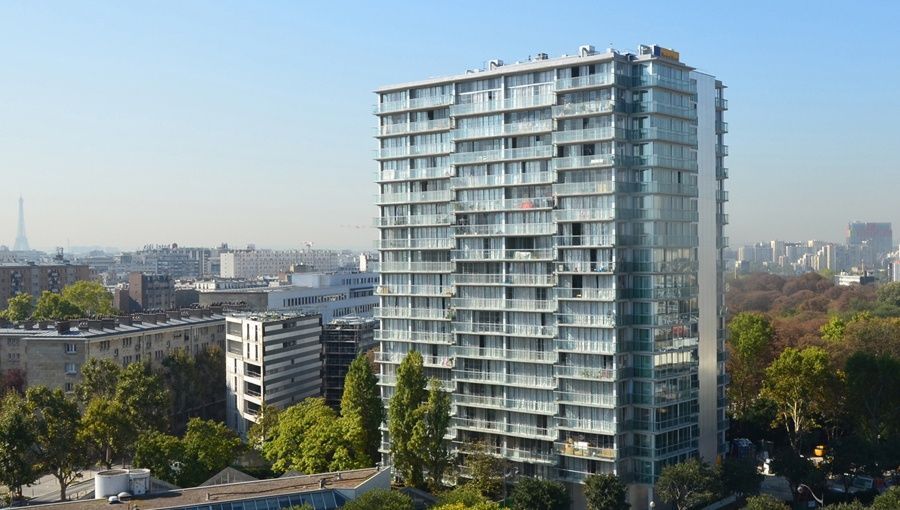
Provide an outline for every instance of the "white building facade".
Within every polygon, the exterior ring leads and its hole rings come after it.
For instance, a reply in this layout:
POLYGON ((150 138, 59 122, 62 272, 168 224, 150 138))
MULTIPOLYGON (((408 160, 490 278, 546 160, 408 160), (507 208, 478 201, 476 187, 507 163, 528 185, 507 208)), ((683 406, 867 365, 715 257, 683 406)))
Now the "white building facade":
POLYGON ((321 316, 315 314, 311 315, 265 313, 261 314, 233 314, 226 317, 226 410, 227 424, 244 438, 256 419, 263 403, 283 409, 306 398, 319 396, 322 384, 322 348, 321 339, 322 325, 321 316))
MULTIPOLYGON (((728 243, 722 232, 726 222, 724 84, 681 63, 677 51, 642 45, 638 53, 598 52, 586 45, 577 56, 549 60, 542 54, 528 62, 508 65, 492 60, 489 69, 452 77, 384 87, 377 91, 380 279, 379 298, 380 381, 383 399, 392 397, 399 360, 412 349, 423 353, 427 375, 439 378, 452 393, 455 411, 451 434, 461 458, 476 440, 514 464, 519 474, 572 482, 578 505, 578 485, 590 473, 615 473, 631 483, 631 501, 635 509, 647 508, 653 498, 651 486, 664 466, 697 455, 713 462, 726 446, 722 250, 728 243)), ((384 435, 385 453, 389 459, 390 436, 384 435)))

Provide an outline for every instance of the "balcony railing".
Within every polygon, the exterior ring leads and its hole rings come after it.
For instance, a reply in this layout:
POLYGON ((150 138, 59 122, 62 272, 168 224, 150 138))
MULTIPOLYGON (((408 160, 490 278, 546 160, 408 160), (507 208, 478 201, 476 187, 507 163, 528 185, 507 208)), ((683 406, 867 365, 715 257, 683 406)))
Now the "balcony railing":
POLYGON ((452 203, 453 211, 458 212, 500 211, 505 210, 515 211, 520 210, 543 209, 549 209, 553 207, 553 199, 548 197, 536 197, 532 198, 525 198, 470 201, 457 201, 452 203))
POLYGON ((536 351, 520 349, 484 348, 472 346, 460 346, 458 345, 453 347, 453 352, 456 356, 463 357, 517 361, 547 363, 555 363, 558 357, 555 351, 536 351))
POLYGON ((374 110, 374 114, 381 114, 399 111, 404 110, 408 108, 408 101, 405 99, 401 100, 385 102, 382 102, 375 105, 374 110))
POLYGON ((450 190, 439 190, 435 191, 418 192, 402 193, 388 193, 376 195, 376 199, 379 205, 407 203, 445 202, 450 200, 452 194, 450 190))
POLYGON ((498 99, 494 100, 468 103, 459 103, 450 106, 450 113, 454 116, 468 115, 494 111, 502 109, 504 106, 502 101, 498 99))
POLYGON ((423 168, 396 170, 386 169, 376 173, 376 181, 383 182, 411 180, 436 179, 451 177, 452 172, 449 167, 429 167, 423 168))
MULTIPOLYGON (((396 374, 378 374, 378 384, 382 386, 396 386, 397 382, 397 378, 396 374)), ((449 392, 454 392, 456 389, 456 385, 455 381, 440 380, 439 382, 442 390, 449 392)))
POLYGON ((567 392, 557 390, 555 393, 557 402, 604 408, 613 408, 617 406, 617 396, 614 394, 598 394, 587 392, 567 392))
POLYGON ((460 285, 511 285, 534 286, 551 286, 555 284, 556 280, 554 276, 550 274, 528 274, 512 273, 504 275, 500 274, 473 274, 457 273, 453 275, 453 283, 460 285))
POLYGON ((617 376, 617 371, 613 369, 594 368, 590 367, 572 366, 558 365, 554 367, 555 376, 560 377, 586 380, 607 381, 615 381, 617 376))
MULTIPOLYGON (((423 353, 422 357, 424 366, 438 368, 451 368, 455 365, 454 358, 447 356, 438 356, 424 355, 423 353)), ((386 363, 397 364, 401 363, 408 353, 382 352, 377 352, 375 358, 377 362, 386 363)))
POLYGON ((599 73, 575 77, 558 79, 556 82, 556 91, 597 86, 611 85, 615 83, 615 75, 612 73, 599 73))
POLYGON ((557 315, 557 321, 559 325, 586 326, 615 328, 617 324, 615 315, 599 315, 577 314, 561 313, 557 315))
POLYGON ((728 100, 723 98, 716 98, 715 103, 716 108, 722 110, 727 110, 728 108, 728 100))
POLYGON ((728 156, 729 152, 728 147, 727 145, 717 144, 716 147, 716 155, 720 157, 728 156))
POLYGON ((451 178, 451 188, 474 188, 498 186, 520 185, 533 184, 542 184, 555 182, 556 176, 555 172, 535 172, 531 173, 518 173, 499 175, 466 176, 458 177, 451 178))
POLYGON ((447 154, 451 152, 453 148, 453 144, 449 143, 433 143, 435 144, 409 145, 409 154, 414 156, 419 155, 442 154, 447 154))
POLYGON ((444 95, 439 95, 416 98, 411 98, 409 101, 409 109, 418 109, 452 105, 455 99, 454 95, 450 94, 446 94, 444 95))
POLYGON ((397 227, 420 226, 443 225, 448 225, 452 222, 449 214, 438 214, 436 215, 419 215, 397 216, 391 216, 375 218, 375 225, 379 227, 397 227))
POLYGON ((456 333, 487 334, 510 335, 528 337, 548 338, 554 336, 556 332, 556 326, 527 325, 515 324, 507 324, 468 322, 453 322, 453 328, 456 333))
POLYGON ((686 247, 694 247, 698 245, 698 236, 655 235, 623 235, 618 238, 620 246, 663 246, 686 247))
POLYGON ((576 430, 591 433, 600 433, 613 434, 617 432, 615 421, 599 420, 591 420, 561 417, 557 417, 556 421, 559 428, 575 429, 576 430))
POLYGON ((456 236, 510 236, 533 235, 550 235, 555 233, 557 229, 556 224, 552 223, 508 223, 506 224, 470 225, 458 225, 454 226, 454 232, 456 236))
POLYGON ((558 209, 553 211, 553 218, 558 222, 572 222, 595 221, 607 221, 615 219, 615 212, 612 208, 590 209, 580 209, 558 209))
POLYGON ((490 432, 495 432, 528 437, 539 439, 555 439, 557 432, 555 428, 543 427, 521 424, 514 424, 498 421, 478 419, 456 418, 453 423, 455 427, 471 429, 490 432))
POLYGON ((552 159, 553 168, 559 170, 585 168, 610 167, 616 164, 616 157, 612 154, 596 154, 598 155, 576 156, 557 158, 552 159))
POLYGON ((376 287, 375 294, 380 296, 397 295, 426 296, 440 296, 449 297, 452 293, 452 289, 450 286, 434 285, 380 285, 376 287))
POLYGON ((475 309, 528 311, 529 312, 551 312, 556 310, 556 302, 553 300, 509 299, 475 298, 455 298, 451 300, 451 305, 456 308, 475 309))
POLYGON ((610 100, 595 100, 558 105, 553 107, 553 113, 554 117, 564 117, 588 115, 603 113, 609 113, 615 111, 615 102, 610 100))
POLYGON ((550 145, 541 145, 539 146, 512 148, 504 149, 502 159, 507 160, 535 159, 536 158, 549 158, 553 156, 553 147, 550 145))
POLYGON ((567 456, 578 457, 583 457, 604 460, 615 460, 617 451, 613 448, 606 448, 590 446, 586 446, 578 443, 568 443, 556 442, 554 445, 558 454, 567 456))
POLYGON ((556 386, 556 380, 552 377, 525 375, 508 374, 470 370, 453 370, 453 378, 458 381, 482 382, 542 389, 554 389, 556 386))
POLYGON ((503 157, 502 149, 495 149, 491 150, 487 150, 470 152, 456 152, 451 155, 451 164, 458 165, 479 163, 497 161, 501 160, 503 157))
POLYGON ((558 183, 553 185, 553 192, 557 195, 576 195, 599 194, 610 194, 615 192, 616 187, 614 182, 610 181, 595 181, 593 182, 572 182, 558 183))
POLYGON ((558 266, 557 273, 611 273, 615 272, 616 268, 615 262, 609 261, 592 262, 586 261, 564 261, 566 260, 557 262, 558 266))
POLYGON ((554 259, 556 255, 555 250, 551 249, 471 249, 467 250, 455 250, 451 251, 451 260, 498 260, 527 261, 531 260, 538 261, 549 261, 554 259))
MULTIPOLYGON (((556 238, 558 248, 602 247, 611 247, 616 245, 616 239, 614 235, 589 235, 571 236, 561 235, 556 238)), ((611 219, 613 216, 611 210, 583 210, 586 211, 597 211, 594 217, 600 216, 600 211, 606 211, 609 216, 607 219, 611 219)), ((570 221, 583 218, 578 218, 569 218, 570 221)), ((572 213, 576 213, 581 211, 573 210, 572 213)), ((555 218, 559 221, 564 221, 563 219, 555 218)), ((558 213, 563 211, 554 211, 558 213)))
POLYGON ((636 219, 653 220, 676 221, 698 221, 699 214, 698 211, 690 210, 657 209, 653 208, 649 209, 633 209, 617 208, 617 219, 636 219))
POLYGON ((450 122, 448 118, 440 119, 428 121, 422 121, 410 123, 405 122, 393 124, 387 124, 380 126, 379 135, 386 136, 433 131, 438 130, 448 130, 450 127, 450 122))
POLYGON ((557 339, 556 344, 558 350, 563 351, 590 354, 614 354, 618 351, 615 342, 609 342, 582 340, 557 339))
POLYGON ((503 135, 512 135, 534 133, 548 132, 552 130, 552 120, 547 119, 545 120, 523 122, 519 122, 503 125, 503 135))
POLYGON ((661 167, 684 170, 697 170, 698 164, 697 159, 689 159, 657 155, 638 156, 633 156, 631 166, 652 166, 661 167))
POLYGON ((649 86, 666 88, 677 91, 696 94, 697 90, 696 82, 691 80, 686 80, 678 79, 651 74, 640 76, 635 78, 634 86, 639 87, 649 87, 649 86))
POLYGON ((455 340, 453 333, 430 332, 399 330, 382 330, 380 329, 375 331, 375 341, 404 341, 425 343, 434 344, 453 344, 455 340))
POLYGON ((585 129, 578 129, 563 131, 555 131, 552 136, 552 140, 555 144, 610 140, 617 137, 625 139, 625 131, 621 129, 610 127, 600 127, 585 129))
POLYGON ((449 319, 449 310, 443 309, 427 308, 415 307, 417 308, 394 307, 375 307, 375 318, 399 318, 422 319, 449 319))
POLYGON ((448 238, 424 238, 422 239, 383 239, 376 241, 377 248, 381 250, 412 249, 422 250, 431 249, 449 249, 453 247, 454 243, 452 239, 448 238))
POLYGON ((431 273, 451 272, 452 268, 452 262, 381 262, 379 265, 379 272, 407 272, 416 273, 420 272, 431 273))
POLYGON ((696 109, 691 106, 672 105, 656 101, 646 101, 648 102, 631 103, 630 109, 634 113, 654 113, 688 119, 697 119, 697 114, 696 109))
POLYGON ((556 288, 557 299, 594 301, 614 301, 616 297, 616 289, 610 288, 556 288))
POLYGON ((507 98, 503 101, 503 109, 517 109, 549 106, 554 104, 556 100, 555 94, 546 94, 544 95, 520 95, 507 98))
POLYGON ((501 397, 495 397, 464 394, 455 394, 453 397, 453 403, 457 405, 461 405, 473 407, 485 407, 522 412, 529 412, 549 414, 556 414, 558 406, 555 402, 548 402, 523 399, 508 399, 501 397))
POLYGON ((689 145, 696 145, 698 141, 696 133, 689 133, 653 127, 650 128, 637 129, 629 131, 629 138, 640 140, 660 140, 689 145))

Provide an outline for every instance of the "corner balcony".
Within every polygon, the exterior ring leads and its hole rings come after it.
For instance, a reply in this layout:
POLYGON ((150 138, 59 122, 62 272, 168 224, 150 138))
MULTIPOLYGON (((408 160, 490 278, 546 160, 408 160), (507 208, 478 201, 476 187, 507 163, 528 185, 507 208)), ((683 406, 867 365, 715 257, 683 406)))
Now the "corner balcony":
POLYGON ((449 166, 443 167, 435 167, 395 170, 387 169, 375 172, 375 176, 376 182, 390 182, 414 180, 423 180, 447 178, 451 177, 452 172, 449 166))
POLYGON ((634 78, 634 87, 656 87, 665 88, 676 91, 693 94, 697 94, 697 86, 695 81, 678 79, 652 74, 648 74, 634 78))
POLYGON ((630 166, 641 167, 647 166, 668 168, 682 170, 689 170, 696 171, 698 168, 698 163, 696 159, 690 159, 657 155, 638 156, 632 156, 630 166))
POLYGON ((590 195, 611 194, 616 191, 616 183, 612 181, 594 181, 592 182, 566 182, 553 184, 553 193, 558 196, 577 195, 590 195))
POLYGON ((616 103, 611 100, 596 100, 589 101, 570 103, 554 106, 553 107, 552 113, 555 118, 560 118, 582 116, 610 113, 616 110, 616 103))
POLYGON ((410 123, 405 122, 394 124, 389 124, 381 125, 378 132, 380 137, 399 135, 413 133, 423 133, 435 131, 450 130, 450 122, 448 118, 434 120, 414 122, 410 123))
POLYGON ((617 434, 616 422, 604 420, 593 420, 561 417, 557 417, 557 427, 561 429, 568 429, 580 432, 598 434, 617 434))
POLYGON ((654 113, 691 120, 697 120, 697 110, 692 106, 685 106, 668 104, 657 101, 649 101, 645 102, 630 103, 630 111, 633 113, 654 113))
POLYGON ((376 248, 380 250, 444 250, 451 249, 454 245, 453 239, 448 238, 426 238, 422 239, 383 239, 376 241, 376 248))
POLYGON ((556 293, 557 299, 562 300, 597 301, 608 302, 615 301, 616 297, 616 289, 612 288, 563 288, 561 287, 556 289, 556 293))
POLYGON ((564 378, 595 381, 615 382, 617 378, 617 370, 613 369, 596 368, 577 366, 556 365, 554 369, 555 376, 559 378, 564 378))
POLYGON ((449 320, 449 310, 433 308, 426 308, 386 307, 383 306, 375 308, 375 318, 382 319, 422 319, 445 320, 449 320))
MULTIPOLYGON (((556 241, 557 247, 561 249, 578 248, 587 248, 614 247, 616 244, 616 239, 614 235, 592 235, 570 236, 562 235, 556 237, 556 241)), ((579 218, 572 218, 568 221, 579 221, 579 218)), ((602 210, 584 210, 584 212, 591 211, 604 211, 602 210)), ((559 221, 565 221, 565 219, 555 218, 559 221)), ((583 211, 571 211, 575 214, 583 211)), ((611 214, 607 219, 613 218, 611 214)), ((584 221, 588 218, 582 218, 584 221)))
POLYGON ((453 404, 459 406, 463 406, 479 408, 488 408, 509 411, 540 414, 555 414, 559 408, 555 402, 549 402, 520 399, 507 399, 503 397, 495 397, 457 393, 453 397, 453 404))
POLYGON ((520 375, 508 374, 470 370, 458 370, 454 369, 453 374, 454 380, 461 382, 485 383, 551 390, 556 388, 556 381, 554 377, 550 377, 527 375, 520 375))
POLYGON ((400 204, 407 203, 420 203, 447 202, 451 200, 452 192, 449 190, 438 190, 436 191, 397 193, 387 193, 376 195, 376 201, 378 205, 400 204))
POLYGON ((582 76, 558 79, 555 83, 555 87, 558 92, 560 91, 614 85, 616 82, 616 75, 612 73, 596 73, 582 76))
POLYGON ((452 262, 388 262, 382 261, 379 265, 379 272, 402 273, 449 273, 452 269, 452 262))
POLYGON ((592 209, 557 209, 553 211, 553 217, 556 222, 574 222, 597 221, 609 221, 616 218, 615 211, 613 208, 592 209))
POLYGON ((555 182, 556 178, 555 172, 534 172, 530 173, 515 173, 500 175, 490 175, 468 176, 455 177, 451 179, 451 189, 479 188, 520 185, 546 184, 555 182))
POLYGON ((552 159, 552 168, 557 170, 611 167, 616 164, 616 156, 612 154, 599 154, 595 155, 562 157, 552 159))
POLYGON ((664 247, 694 247, 698 246, 698 236, 656 235, 621 235, 619 238, 619 246, 648 246, 653 247, 657 246, 664 247))
POLYGON ((433 332, 398 330, 388 330, 380 329, 375 331, 375 341, 398 341, 420 343, 430 344, 449 345, 455 343, 455 336, 451 333, 433 332))
POLYGON ((503 211, 516 211, 538 209, 552 209, 554 200, 549 197, 534 197, 532 198, 500 199, 494 200, 464 201, 456 201, 451 204, 453 212, 480 212, 503 211))
POLYGON ((652 127, 650 128, 637 129, 629 131, 629 138, 635 140, 661 140, 686 145, 696 146, 698 142, 696 133, 688 133, 652 127))
POLYGON ((556 442, 554 445, 557 453, 560 455, 579 458, 585 458, 593 460, 615 461, 617 457, 617 453, 616 449, 591 446, 586 442, 556 442))
POLYGON ((469 225, 454 225, 454 234, 458 237, 473 236, 480 237, 513 236, 551 235, 556 233, 557 229, 556 224, 552 223, 509 223, 505 224, 469 225))
POLYGON ((552 135, 553 144, 578 143, 611 140, 617 138, 625 139, 626 131, 619 128, 615 128, 611 127, 600 127, 585 129, 578 129, 563 131, 555 131, 552 135))
POLYGON ((615 272, 616 268, 615 262, 609 261, 590 262, 590 261, 564 261, 557 261, 557 274, 585 274, 596 273, 611 274, 615 272))
POLYGON ((573 326, 596 327, 613 328, 617 326, 616 316, 614 314, 604 315, 593 315, 577 313, 566 313, 562 312, 557 315, 557 321, 560 326, 573 326))
POLYGON ((717 110, 728 110, 728 100, 723 98, 717 97, 715 101, 715 106, 717 110))
POLYGON ((693 197, 698 197, 698 186, 679 183, 668 183, 652 181, 650 182, 621 182, 617 183, 617 190, 626 193, 637 193, 685 195, 693 197))
POLYGON ((479 359, 488 359, 543 363, 555 363, 558 358, 557 352, 551 351, 536 351, 520 349, 484 348, 472 346, 462 346, 458 345, 453 347, 453 352, 455 356, 479 359))
POLYGON ((377 115, 389 113, 397 112, 408 109, 408 101, 405 99, 401 100, 391 101, 385 102, 381 102, 375 105, 373 109, 373 113, 377 115))
POLYGON ((551 261, 555 259, 556 254, 556 250, 552 249, 482 249, 458 250, 451 251, 451 260, 456 261, 551 261))
POLYGON ((617 219, 622 220, 638 219, 643 220, 680 221, 698 221, 699 215, 698 211, 694 210, 684 210, 662 209, 651 208, 647 209, 635 209, 619 208, 617 211, 617 219))
POLYGON ((724 157, 728 156, 729 152, 728 146, 727 145, 717 144, 716 147, 716 156, 719 157, 724 157))
POLYGON ((560 338, 555 341, 557 350, 561 352, 567 352, 587 354, 609 355, 616 354, 618 350, 614 342, 610 342, 583 340, 564 339, 560 338))

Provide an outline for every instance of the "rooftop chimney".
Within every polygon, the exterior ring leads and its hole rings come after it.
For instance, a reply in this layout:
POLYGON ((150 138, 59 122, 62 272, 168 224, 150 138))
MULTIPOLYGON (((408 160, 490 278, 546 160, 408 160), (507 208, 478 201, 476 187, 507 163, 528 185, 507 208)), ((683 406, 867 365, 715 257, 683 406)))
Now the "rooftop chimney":
POLYGON ((59 334, 66 333, 70 331, 71 324, 70 321, 65 320, 61 320, 56 322, 56 329, 59 334))

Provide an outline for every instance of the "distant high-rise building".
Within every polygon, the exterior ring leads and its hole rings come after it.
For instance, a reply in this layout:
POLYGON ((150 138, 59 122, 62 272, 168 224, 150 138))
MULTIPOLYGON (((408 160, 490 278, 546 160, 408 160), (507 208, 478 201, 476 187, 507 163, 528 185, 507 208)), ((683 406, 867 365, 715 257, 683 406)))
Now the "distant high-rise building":
POLYGON ((0 309, 6 309, 8 299, 20 293, 30 294, 36 301, 44 291, 59 293, 66 286, 79 281, 90 279, 91 275, 87 265, 77 265, 64 262, 41 264, 29 263, 0 263, 0 309))
MULTIPOLYGON (((583 46, 578 55, 549 60, 545 54, 511 66, 494 59, 486 70, 383 87, 377 91, 380 276, 380 381, 384 400, 393 396, 399 361, 411 350, 422 352, 428 377, 437 377, 453 395, 454 415, 450 435, 462 456, 479 441, 523 475, 570 482, 577 501, 581 483, 590 473, 614 473, 632 482, 630 498, 634 510, 646 509, 653 498, 652 486, 663 467, 698 455, 712 463, 725 449, 723 273, 725 183, 725 85, 681 62, 677 52, 656 46, 641 46, 637 55, 583 46)), ((387 461, 391 437, 384 434, 387 461)))
POLYGON ((24 212, 24 202, 22 197, 20 195, 18 202, 18 222, 17 233, 13 249, 15 251, 29 251, 30 249, 26 234, 24 212))
POLYGON ((847 242, 848 246, 855 246, 868 245, 873 249, 876 255, 883 255, 893 251, 892 223, 888 222, 852 222, 848 224, 847 237, 847 242))
POLYGON ((367 318, 350 316, 345 318, 335 319, 325 326, 323 332, 323 394, 328 404, 336 408, 340 405, 344 387, 344 380, 351 363, 358 355, 375 347, 375 333, 377 322, 371 317, 367 318))
POLYGON ((167 274, 147 274, 139 272, 132 272, 129 276, 128 294, 129 298, 128 309, 121 308, 123 312, 158 311, 165 311, 175 307, 175 287, 173 277, 167 274))

